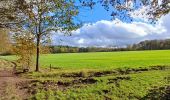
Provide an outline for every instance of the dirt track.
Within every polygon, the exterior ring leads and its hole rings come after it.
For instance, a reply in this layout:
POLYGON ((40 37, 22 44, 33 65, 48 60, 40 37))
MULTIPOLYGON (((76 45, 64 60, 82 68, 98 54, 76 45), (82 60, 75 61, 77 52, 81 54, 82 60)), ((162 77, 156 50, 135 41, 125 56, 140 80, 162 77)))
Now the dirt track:
POLYGON ((19 77, 14 74, 13 73, 12 67, 10 68, 9 66, 8 69, 4 68, 1 67, 3 65, 4 65, 1 61, 0 63, 0 96, 0 100, 22 100, 27 98, 28 96, 28 95, 25 91, 21 90, 17 87, 17 84, 26 80, 27 79, 24 79, 20 77, 19 77))

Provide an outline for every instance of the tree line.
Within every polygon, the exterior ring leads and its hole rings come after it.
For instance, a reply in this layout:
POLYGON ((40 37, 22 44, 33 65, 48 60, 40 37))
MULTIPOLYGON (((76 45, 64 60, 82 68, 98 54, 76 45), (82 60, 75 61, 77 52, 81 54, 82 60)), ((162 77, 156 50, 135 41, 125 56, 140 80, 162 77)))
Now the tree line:
POLYGON ((79 47, 65 46, 59 45, 61 46, 51 46, 49 47, 52 54, 53 53, 74 53, 89 52, 110 52, 116 50, 113 48, 108 48, 104 47, 106 48, 100 47, 79 47))
POLYGON ((170 39, 167 39, 163 40, 146 40, 141 42, 137 44, 133 44, 133 45, 127 47, 127 49, 132 50, 161 50, 170 49, 170 39))
MULTIPOLYGON (((35 71, 39 71, 39 59, 41 51, 41 46, 45 45, 50 39, 50 34, 55 33, 62 33, 66 35, 70 35, 72 31, 77 29, 81 26, 81 22, 77 21, 76 20, 82 8, 89 8, 93 9, 94 6, 98 3, 102 6, 103 6, 106 11, 110 10, 112 11, 111 15, 113 19, 117 18, 123 21, 132 20, 129 22, 133 21, 131 17, 130 16, 129 12, 132 12, 145 6, 149 7, 150 8, 141 14, 145 14, 149 16, 148 21, 149 22, 153 22, 157 21, 160 17, 170 12, 169 1, 170 0, 162 0, 159 2, 157 2, 161 0, 152 0, 153 1, 147 0, 0 0, 0 28, 4 28, 9 30, 10 33, 13 33, 14 36, 12 36, 14 40, 15 47, 20 47, 19 50, 16 50, 17 54, 21 59, 25 52, 31 52, 28 56, 30 57, 34 56, 36 57, 35 64, 35 71), (29 46, 33 44, 34 50, 33 48, 29 46), (26 45, 27 49, 23 49, 26 45), (29 41, 34 42, 30 44, 31 43, 29 41), (24 40, 24 39, 28 39, 29 40, 24 40), (23 54, 20 53, 22 52, 23 54)), ((88 48, 89 51, 98 51, 100 50, 104 48, 97 48, 90 50, 92 48, 88 48)), ((71 52, 76 52, 75 48, 71 52)), ((24 59, 28 58, 25 54, 24 59)), ((85 50, 83 49, 79 50, 76 50, 78 51, 85 50)), ((66 52, 65 48, 63 51, 66 52)), ((69 51, 70 52, 70 48, 69 51)))
POLYGON ((163 50, 170 49, 170 39, 167 39, 163 40, 147 40, 139 42, 140 43, 130 45, 126 47, 113 48, 107 47, 79 47, 65 46, 59 45, 61 46, 50 46, 49 49, 50 47, 50 52, 53 53, 74 53, 89 52, 107 52, 122 51, 126 51, 141 50, 163 50))
MULTIPOLYGON (((148 40, 142 41, 138 43, 130 45, 124 48, 118 47, 82 47, 64 46, 60 45, 56 46, 45 46, 41 45, 41 53, 71 53, 88 52, 104 52, 121 51, 138 50, 161 50, 170 49, 170 39, 167 39, 163 40, 148 40)), ((30 36, 32 35, 28 35, 29 33, 26 34, 24 38, 23 33, 19 35, 20 34, 14 35, 13 36, 14 39, 12 44, 11 41, 9 34, 9 30, 2 28, 0 28, 0 48, 0 55, 12 55, 10 54, 20 55, 24 57, 26 56, 26 53, 30 53, 29 54, 34 52, 35 54, 35 46, 36 44, 30 41, 34 41, 33 37, 30 36)), ((27 57, 25 58, 30 58, 28 57, 27 57)))

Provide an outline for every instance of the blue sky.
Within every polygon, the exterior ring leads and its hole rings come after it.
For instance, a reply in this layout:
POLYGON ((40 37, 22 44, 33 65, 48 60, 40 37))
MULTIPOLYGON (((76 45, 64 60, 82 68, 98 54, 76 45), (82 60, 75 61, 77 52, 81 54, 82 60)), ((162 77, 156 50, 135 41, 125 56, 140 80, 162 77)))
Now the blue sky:
MULTIPOLYGON (((107 12, 106 8, 105 10, 101 3, 96 3, 94 7, 93 5, 93 9, 84 8, 80 9, 80 13, 79 16, 78 16, 81 21, 87 23, 91 23, 96 22, 102 20, 112 20, 113 18, 111 15, 113 11, 115 11, 111 5, 108 6, 110 7, 107 12)), ((137 1, 135 7, 136 10, 139 6, 139 3, 141 2, 137 1)), ((127 18, 126 20, 123 21, 129 22, 127 18)), ((94 0, 96 1, 98 0, 94 0)))
POLYGON ((79 16, 78 16, 81 21, 87 23, 92 23, 102 20, 110 20, 113 18, 109 15, 111 15, 111 9, 110 11, 106 11, 101 5, 97 4, 98 5, 95 5, 93 9, 91 9, 85 8, 87 9, 84 8, 80 10, 80 12, 79 16))
POLYGON ((83 22, 84 24, 82 27, 74 31, 72 31, 72 36, 65 36, 61 33, 57 34, 54 39, 56 45, 65 45, 74 46, 85 47, 92 46, 103 47, 126 46, 132 44, 137 43, 144 40, 161 39, 165 39, 170 38, 170 28, 169 30, 170 24, 167 22, 170 22, 170 14, 161 17, 155 25, 148 23, 147 19, 147 15, 140 14, 149 8, 145 7, 144 7, 135 11, 131 16, 135 19, 132 23, 127 23, 118 19, 112 20, 111 13, 111 11, 106 11, 102 6, 98 5, 93 9, 92 10, 86 9, 84 9, 80 10, 80 15, 78 16, 79 20, 83 22))

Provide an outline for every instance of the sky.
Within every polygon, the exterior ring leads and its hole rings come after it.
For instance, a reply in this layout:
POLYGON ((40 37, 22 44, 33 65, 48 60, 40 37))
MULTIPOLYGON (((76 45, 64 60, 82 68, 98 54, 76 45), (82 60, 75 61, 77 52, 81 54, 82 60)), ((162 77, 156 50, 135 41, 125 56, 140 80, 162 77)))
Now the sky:
POLYGON ((145 11, 148 7, 144 7, 139 10, 137 10, 132 14, 130 15, 135 19, 134 21, 130 23, 124 22, 118 19, 110 20, 113 18, 109 15, 111 15, 111 11, 106 11, 102 6, 98 5, 96 6, 92 10, 86 9, 80 10, 80 15, 78 16, 78 20, 82 21, 84 23, 83 26, 78 29, 74 31, 72 31, 72 36, 66 36, 61 33, 56 34, 53 38, 55 42, 53 43, 56 45, 65 45, 83 47, 90 47, 94 46, 99 47, 116 47, 114 46, 122 47, 136 43, 145 40, 162 39, 166 39, 170 38, 170 14, 161 17, 156 24, 152 24, 147 22, 146 15, 144 19, 144 15, 140 14, 141 12, 145 11))

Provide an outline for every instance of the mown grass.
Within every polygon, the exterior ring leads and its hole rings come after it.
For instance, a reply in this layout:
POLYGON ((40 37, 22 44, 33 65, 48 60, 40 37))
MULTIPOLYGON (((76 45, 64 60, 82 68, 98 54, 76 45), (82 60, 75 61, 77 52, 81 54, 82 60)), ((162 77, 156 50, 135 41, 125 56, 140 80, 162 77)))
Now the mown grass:
MULTIPOLYGON (((170 65, 170 50, 156 50, 152 51, 134 51, 116 52, 106 52, 88 53, 74 53, 56 54, 47 54, 41 55, 40 59, 41 67, 46 67, 47 69, 50 65, 50 64, 55 68, 69 69, 73 70, 84 69, 109 69, 118 68, 129 67, 133 68, 138 67, 143 67, 155 65, 170 65)), ((1 56, 0 58, 11 60, 13 60, 17 58, 14 56, 1 56)))

